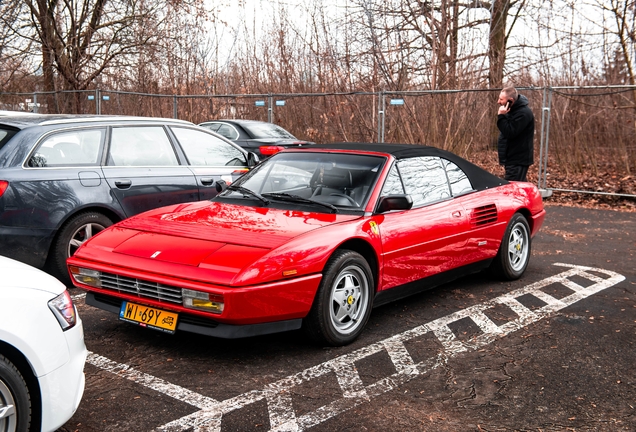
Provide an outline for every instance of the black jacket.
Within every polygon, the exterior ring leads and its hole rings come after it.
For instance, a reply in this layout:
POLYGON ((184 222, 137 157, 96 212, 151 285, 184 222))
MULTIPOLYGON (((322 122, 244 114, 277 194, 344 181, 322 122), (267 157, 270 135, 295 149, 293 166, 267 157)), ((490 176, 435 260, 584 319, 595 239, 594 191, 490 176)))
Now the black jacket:
POLYGON ((533 113, 528 105, 528 100, 524 95, 519 95, 518 99, 512 106, 508 114, 502 115, 498 115, 497 126, 500 131, 498 142, 498 153, 500 165, 523 165, 528 166, 533 164, 534 160, 534 156, 533 143, 535 122, 533 113))

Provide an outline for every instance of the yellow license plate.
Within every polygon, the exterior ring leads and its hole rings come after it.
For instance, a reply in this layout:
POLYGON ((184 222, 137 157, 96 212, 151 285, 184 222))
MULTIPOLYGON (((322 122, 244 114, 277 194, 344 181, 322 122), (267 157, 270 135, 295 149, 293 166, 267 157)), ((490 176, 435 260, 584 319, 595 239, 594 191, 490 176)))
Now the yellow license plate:
POLYGON ((175 333, 178 317, 178 313, 169 312, 155 308, 124 301, 121 306, 119 318, 121 320, 137 324, 141 326, 163 331, 170 333, 175 333))

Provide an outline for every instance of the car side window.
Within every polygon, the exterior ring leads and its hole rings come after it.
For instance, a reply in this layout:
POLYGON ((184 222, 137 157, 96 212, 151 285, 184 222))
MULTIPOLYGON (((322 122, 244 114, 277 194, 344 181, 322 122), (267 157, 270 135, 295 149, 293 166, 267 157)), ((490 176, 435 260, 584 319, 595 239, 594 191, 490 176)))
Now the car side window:
POLYGON ((206 128, 207 128, 215 132, 217 132, 219 128, 222 125, 219 123, 206 123, 204 124, 199 125, 206 128))
POLYGON ((439 157, 417 157, 399 160, 397 164, 403 181, 406 193, 410 195, 413 200, 413 207, 419 206, 441 200, 446 199, 451 197, 451 192, 446 175, 446 172, 439 157))
POLYGON ((454 163, 446 159, 442 159, 443 164, 444 164, 450 185, 453 196, 457 196, 474 190, 470 181, 464 171, 460 168, 454 163))
POLYGON ((247 166, 246 156, 241 150, 209 133, 199 130, 189 128, 175 127, 171 128, 180 144, 190 164, 196 166, 247 166))
POLYGON ((218 129, 216 132, 227 139, 234 140, 238 139, 238 134, 236 130, 231 126, 226 124, 222 124, 218 129))
POLYGON ((136 127, 116 127, 112 129, 111 141, 107 163, 110 166, 174 166, 179 165, 176 155, 165 130, 160 126, 138 126, 136 127))
POLYGON ((77 166, 94 166, 100 163, 105 133, 105 129, 100 128, 98 129, 86 129, 67 131, 51 134, 47 136, 41 141, 26 164, 31 167, 54 167, 77 166))
POLYGON ((396 195, 400 195, 405 194, 404 188, 400 176, 398 172, 397 165, 394 164, 389 172, 381 193, 381 196, 396 195))

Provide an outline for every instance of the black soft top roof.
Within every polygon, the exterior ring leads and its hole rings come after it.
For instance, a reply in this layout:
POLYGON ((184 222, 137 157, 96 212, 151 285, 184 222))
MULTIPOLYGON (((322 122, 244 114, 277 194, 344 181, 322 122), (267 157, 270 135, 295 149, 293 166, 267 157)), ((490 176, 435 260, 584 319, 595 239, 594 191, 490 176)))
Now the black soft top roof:
POLYGON ((334 143, 332 144, 319 144, 313 145, 305 150, 318 149, 348 150, 361 151, 377 152, 390 154, 397 159, 425 156, 432 156, 444 158, 454 163, 462 169, 468 176, 474 189, 481 190, 508 184, 508 181, 498 177, 462 158, 450 152, 434 147, 422 145, 406 144, 366 143, 334 143))

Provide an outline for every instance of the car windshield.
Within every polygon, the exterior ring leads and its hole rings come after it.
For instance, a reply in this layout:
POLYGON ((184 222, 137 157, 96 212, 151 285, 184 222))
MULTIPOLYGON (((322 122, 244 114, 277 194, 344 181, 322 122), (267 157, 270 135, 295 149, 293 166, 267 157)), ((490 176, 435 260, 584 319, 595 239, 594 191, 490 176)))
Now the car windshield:
POLYGON ((272 138, 293 139, 297 138, 286 130, 279 126, 271 123, 248 123, 240 125, 246 130, 256 139, 272 138))
MULTIPOLYGON (((300 152, 281 153, 271 157, 233 184, 232 190, 239 186, 249 190, 273 202, 294 202, 300 205, 311 205, 315 203, 318 211, 328 211, 333 207, 343 210, 359 210, 364 208, 386 158, 375 156, 340 153, 325 153, 304 151, 300 152)), ((221 196, 238 198, 245 197, 245 193, 230 190, 221 196)))

